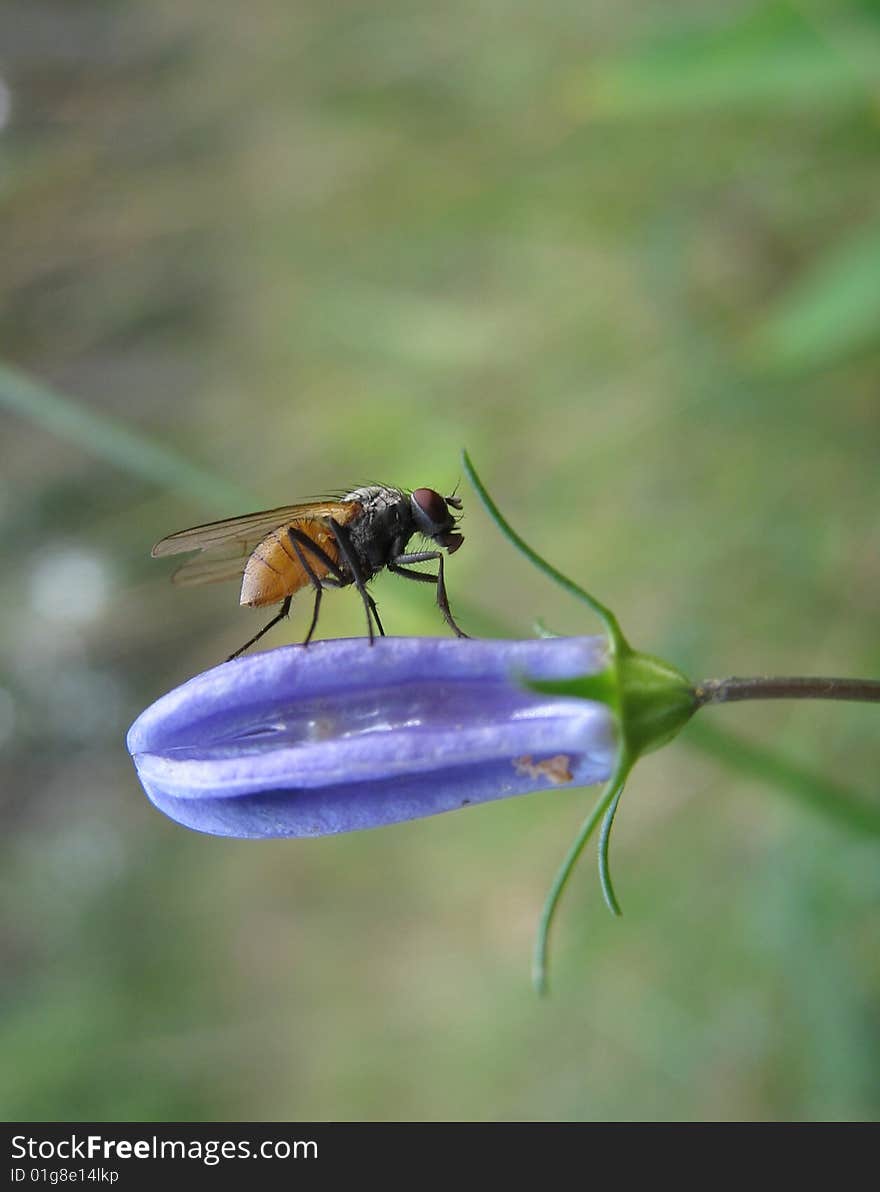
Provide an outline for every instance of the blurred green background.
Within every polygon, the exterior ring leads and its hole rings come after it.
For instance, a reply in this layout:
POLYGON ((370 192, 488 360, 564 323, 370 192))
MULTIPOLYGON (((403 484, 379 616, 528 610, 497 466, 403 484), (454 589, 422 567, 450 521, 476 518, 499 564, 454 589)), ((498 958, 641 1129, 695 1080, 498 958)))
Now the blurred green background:
MULTIPOLYGON (((123 744, 128 723, 161 693, 229 654, 264 617, 238 608, 235 585, 177 591, 149 546, 180 528, 368 480, 451 489, 466 445, 508 518, 538 549, 613 606, 634 643, 701 677, 741 672, 880 674, 877 612, 880 589, 880 6, 873 0, 483 3, 29 0, 0 8, 0 324, 5 371, 0 375, 0 785, 3 789, 0 1104, 5 1119, 839 1119, 875 1117, 880 1107, 880 857, 877 840, 855 834, 710 756, 692 732, 636 770, 615 827, 614 870, 625 918, 607 915, 590 859, 569 888, 555 934, 553 998, 540 1003, 529 988, 529 952, 544 892, 593 792, 552 792, 347 838, 259 843, 199 837, 162 818, 142 795, 123 744)), ((453 611, 471 633, 529 635, 535 615, 560 631, 593 632, 597 625, 505 545, 465 485, 465 545, 446 569, 453 611)), ((805 704, 710 709, 706 721, 874 797, 878 770, 877 709, 805 704)), ((384 576, 374 585, 386 625, 395 634, 444 633, 429 590, 384 576)), ((345 592, 324 601, 323 635, 361 634, 361 603, 345 592)), ((296 640, 307 624, 309 600, 265 644, 296 640)))

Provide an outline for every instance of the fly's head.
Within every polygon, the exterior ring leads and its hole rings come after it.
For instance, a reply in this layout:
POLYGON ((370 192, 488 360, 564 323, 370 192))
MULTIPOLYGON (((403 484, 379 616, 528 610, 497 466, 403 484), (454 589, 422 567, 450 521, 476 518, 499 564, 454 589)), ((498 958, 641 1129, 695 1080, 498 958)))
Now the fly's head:
POLYGON ((410 501, 417 530, 452 554, 458 549, 464 540, 463 535, 457 532, 458 521, 452 511, 460 511, 462 507, 461 499, 455 496, 443 497, 437 491, 426 488, 418 488, 411 493, 410 501))

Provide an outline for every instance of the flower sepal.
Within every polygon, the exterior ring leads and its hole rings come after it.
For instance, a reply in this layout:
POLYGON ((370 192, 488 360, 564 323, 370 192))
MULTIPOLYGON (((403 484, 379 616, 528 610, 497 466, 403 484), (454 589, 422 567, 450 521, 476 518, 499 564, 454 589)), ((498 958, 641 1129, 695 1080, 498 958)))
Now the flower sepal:
POLYGON ((682 672, 659 658, 636 651, 624 644, 609 653, 608 665, 601 673, 567 679, 528 681, 527 686, 535 692, 604 703, 614 714, 623 751, 629 756, 630 766, 640 757, 661 747, 673 739, 689 720, 698 706, 694 686, 682 672))

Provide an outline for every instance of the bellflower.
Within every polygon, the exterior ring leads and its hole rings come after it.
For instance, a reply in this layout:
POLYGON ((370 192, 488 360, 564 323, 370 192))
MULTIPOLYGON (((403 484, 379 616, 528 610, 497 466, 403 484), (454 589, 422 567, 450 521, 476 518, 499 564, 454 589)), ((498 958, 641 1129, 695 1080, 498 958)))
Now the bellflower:
POLYGON ((221 664, 161 697, 131 726, 127 743, 141 781, 152 802, 172 819, 201 832, 240 837, 309 837, 376 827, 533 791, 607 781, 615 765, 618 738, 613 714, 605 704, 581 696, 535 691, 524 683, 576 684, 605 672, 608 645, 600 636, 519 641, 406 638, 335 640, 282 648, 221 664))
MULTIPOLYGON (((813 698, 880 702, 880 679, 733 677, 695 684, 674 666, 632 648, 612 611, 542 558, 510 527, 490 497, 465 452, 464 469, 490 515, 509 542, 544 573, 601 618, 606 636, 527 640, 421 639, 338 640, 284 648, 224 663, 163 696, 139 717, 128 733, 128 747, 147 795, 160 810, 186 826, 203 832, 240 837, 307 837, 371 828, 538 790, 605 783, 560 866, 544 907, 535 948, 534 977, 538 991, 546 990, 550 928, 563 890, 588 839, 599 828, 599 877, 608 907, 619 915, 608 863, 611 828, 628 775, 640 757, 673 739, 700 707, 744 699, 813 698)), ((774 760, 768 767, 808 799, 863 830, 880 836, 880 816, 873 807, 818 787, 774 760)))

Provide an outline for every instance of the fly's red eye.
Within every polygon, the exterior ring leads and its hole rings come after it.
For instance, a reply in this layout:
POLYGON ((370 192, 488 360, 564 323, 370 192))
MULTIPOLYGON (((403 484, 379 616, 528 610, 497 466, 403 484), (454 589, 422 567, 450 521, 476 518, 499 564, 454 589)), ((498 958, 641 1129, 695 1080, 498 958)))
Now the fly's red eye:
POLYGON ((444 498, 437 491, 426 488, 420 488, 413 491, 412 496, 414 502, 429 521, 438 526, 445 526, 450 519, 444 498))

